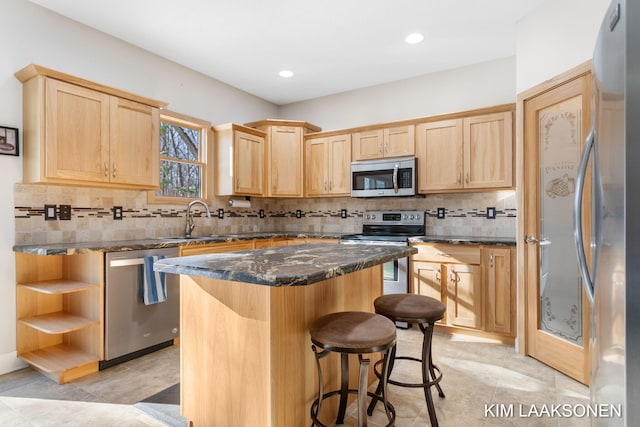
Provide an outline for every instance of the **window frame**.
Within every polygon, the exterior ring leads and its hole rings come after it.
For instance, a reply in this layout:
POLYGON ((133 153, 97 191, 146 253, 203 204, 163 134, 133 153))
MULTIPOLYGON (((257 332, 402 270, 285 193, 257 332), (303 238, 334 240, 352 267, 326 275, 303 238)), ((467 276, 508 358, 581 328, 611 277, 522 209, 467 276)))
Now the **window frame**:
MULTIPOLYGON (((160 120, 158 126, 163 122, 199 130, 200 132, 200 143, 199 158, 197 162, 187 160, 181 161, 188 164, 197 165, 201 167, 201 195, 200 199, 211 205, 212 197, 211 191, 213 186, 211 185, 212 173, 212 144, 213 136, 211 123, 204 120, 195 118, 169 110, 160 110, 160 120)), ((184 204, 189 202, 198 198, 163 196, 156 195, 157 189, 148 191, 147 196, 147 200, 148 204, 184 204)), ((161 165, 163 160, 174 161, 177 159, 171 157, 163 157, 159 151, 159 165, 161 165)), ((160 174, 160 168, 157 173, 160 174)))

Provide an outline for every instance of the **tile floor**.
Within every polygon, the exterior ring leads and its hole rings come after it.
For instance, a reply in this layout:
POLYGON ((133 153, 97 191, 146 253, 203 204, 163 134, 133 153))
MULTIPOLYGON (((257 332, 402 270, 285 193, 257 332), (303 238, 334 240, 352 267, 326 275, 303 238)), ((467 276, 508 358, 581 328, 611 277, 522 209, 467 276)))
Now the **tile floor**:
MULTIPOLYGON (((442 399, 433 392, 439 424, 444 427, 453 426, 588 426, 591 421, 585 418, 564 418, 532 415, 525 418, 533 404, 536 409, 557 404, 579 405, 589 403, 589 389, 529 357, 524 357, 514 352, 513 347, 458 335, 435 334, 434 339, 434 361, 445 373, 441 384, 447 397, 442 399)), ((179 347, 170 347, 61 386, 29 368, 0 376, 0 426, 33 426, 166 426, 162 422, 137 409, 134 404, 178 382, 179 378, 179 347)), ((389 398, 397 410, 397 427, 413 427, 430 425, 422 390, 390 386, 389 398)), ((420 354, 421 333, 416 329, 398 331, 400 353, 420 354)), ((411 375, 419 376, 416 362, 399 362, 394 372, 398 379, 411 375)), ((379 404, 368 425, 375 427, 385 425, 383 410, 379 404)), ((351 415, 344 424, 351 426, 358 424, 351 415)))

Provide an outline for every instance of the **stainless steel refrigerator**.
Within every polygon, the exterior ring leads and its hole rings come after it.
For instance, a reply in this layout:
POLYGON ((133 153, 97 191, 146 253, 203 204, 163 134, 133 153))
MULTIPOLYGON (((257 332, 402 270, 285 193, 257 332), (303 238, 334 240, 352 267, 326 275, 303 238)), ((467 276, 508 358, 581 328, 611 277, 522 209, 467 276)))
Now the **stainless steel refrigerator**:
POLYGON ((585 287, 592 302, 590 350, 592 371, 590 386, 592 405, 613 405, 621 408, 622 416, 592 417, 592 425, 640 426, 640 2, 636 0, 613 0, 603 20, 593 55, 593 93, 592 126, 580 164, 574 210, 576 245, 585 287), (583 216, 585 225, 590 229, 588 246, 583 246, 583 216), (584 189, 589 189, 590 207, 582 206, 584 189), (587 180, 591 183, 591 188, 583 186, 587 180))

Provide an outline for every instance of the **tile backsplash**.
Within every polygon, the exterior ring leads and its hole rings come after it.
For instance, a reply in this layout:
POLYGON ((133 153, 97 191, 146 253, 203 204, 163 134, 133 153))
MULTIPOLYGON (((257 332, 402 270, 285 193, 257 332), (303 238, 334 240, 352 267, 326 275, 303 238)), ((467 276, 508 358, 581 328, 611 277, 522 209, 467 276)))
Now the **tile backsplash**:
MULTIPOLYGON (((493 192, 441 194, 412 198, 386 198, 364 199, 339 198, 297 199, 272 199, 252 198, 250 208, 234 208, 227 206, 228 197, 216 197, 210 205, 211 218, 207 218, 203 209, 197 205, 193 208, 195 225, 194 235, 241 233, 266 231, 359 233, 361 228, 362 213, 367 210, 421 210, 426 212, 426 235, 451 236, 516 237, 516 197, 514 191, 495 191, 493 192), (495 208, 495 219, 487 218, 486 211, 488 207, 495 208), (438 208, 445 208, 445 218, 437 219, 438 208), (220 220, 217 215, 220 208, 225 216, 220 220), (341 218, 341 209, 346 209, 347 217, 341 218), (295 217, 298 209, 302 218, 295 217)), ((16 230, 16 244, 33 244, 123 240, 178 236, 184 233, 186 205, 148 205, 146 191, 74 187, 17 183, 14 188, 14 206, 16 230), (71 205, 71 220, 45 220, 45 205, 55 205, 58 214, 60 205, 71 205), (121 206, 124 212, 121 220, 113 219, 113 206, 121 206)))

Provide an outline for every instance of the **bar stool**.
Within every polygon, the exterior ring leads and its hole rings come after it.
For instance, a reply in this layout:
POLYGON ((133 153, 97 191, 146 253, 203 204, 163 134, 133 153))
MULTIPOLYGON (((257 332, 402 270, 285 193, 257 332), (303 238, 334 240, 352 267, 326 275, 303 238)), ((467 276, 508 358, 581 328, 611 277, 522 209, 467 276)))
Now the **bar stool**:
MULTIPOLYGON (((423 334, 422 357, 418 358, 406 356, 396 356, 396 346, 392 349, 387 376, 391 376, 395 361, 400 359, 420 362, 422 366, 422 383, 401 382, 388 378, 388 383, 399 386, 417 388, 423 388, 428 410, 431 426, 437 427, 438 423, 430 388, 435 385, 441 398, 446 397, 439 383, 443 377, 439 368, 433 364, 431 348, 433 331, 435 322, 443 318, 446 308, 440 301, 430 297, 412 294, 390 294, 378 297, 374 302, 375 312, 384 316, 394 322, 406 322, 410 324, 417 323, 423 334)), ((374 398, 369 405, 368 414, 372 413, 379 399, 374 398)), ((375 363, 374 368, 375 374, 380 378, 385 374, 375 363)))
POLYGON ((366 407, 366 397, 370 396, 375 400, 382 400, 385 408, 386 415, 389 421, 387 427, 395 425, 395 409, 387 400, 387 371, 389 364, 391 349, 395 347, 396 339, 396 331, 395 324, 385 317, 378 314, 354 311, 345 311, 326 315, 314 321, 309 330, 317 366, 319 386, 318 398, 312 403, 311 410, 312 426, 327 427, 317 419, 324 399, 338 395, 340 396, 338 415, 335 424, 343 424, 346 410, 348 394, 357 394, 358 420, 358 426, 367 426, 366 407), (325 393, 320 360, 332 352, 339 353, 341 360, 341 382, 340 389, 325 393), (378 389, 375 394, 367 391, 368 373, 370 360, 363 358, 363 354, 380 352, 383 356, 380 361, 382 366, 378 389), (359 362, 359 377, 357 389, 349 389, 349 365, 348 358, 349 354, 357 354, 359 362))

